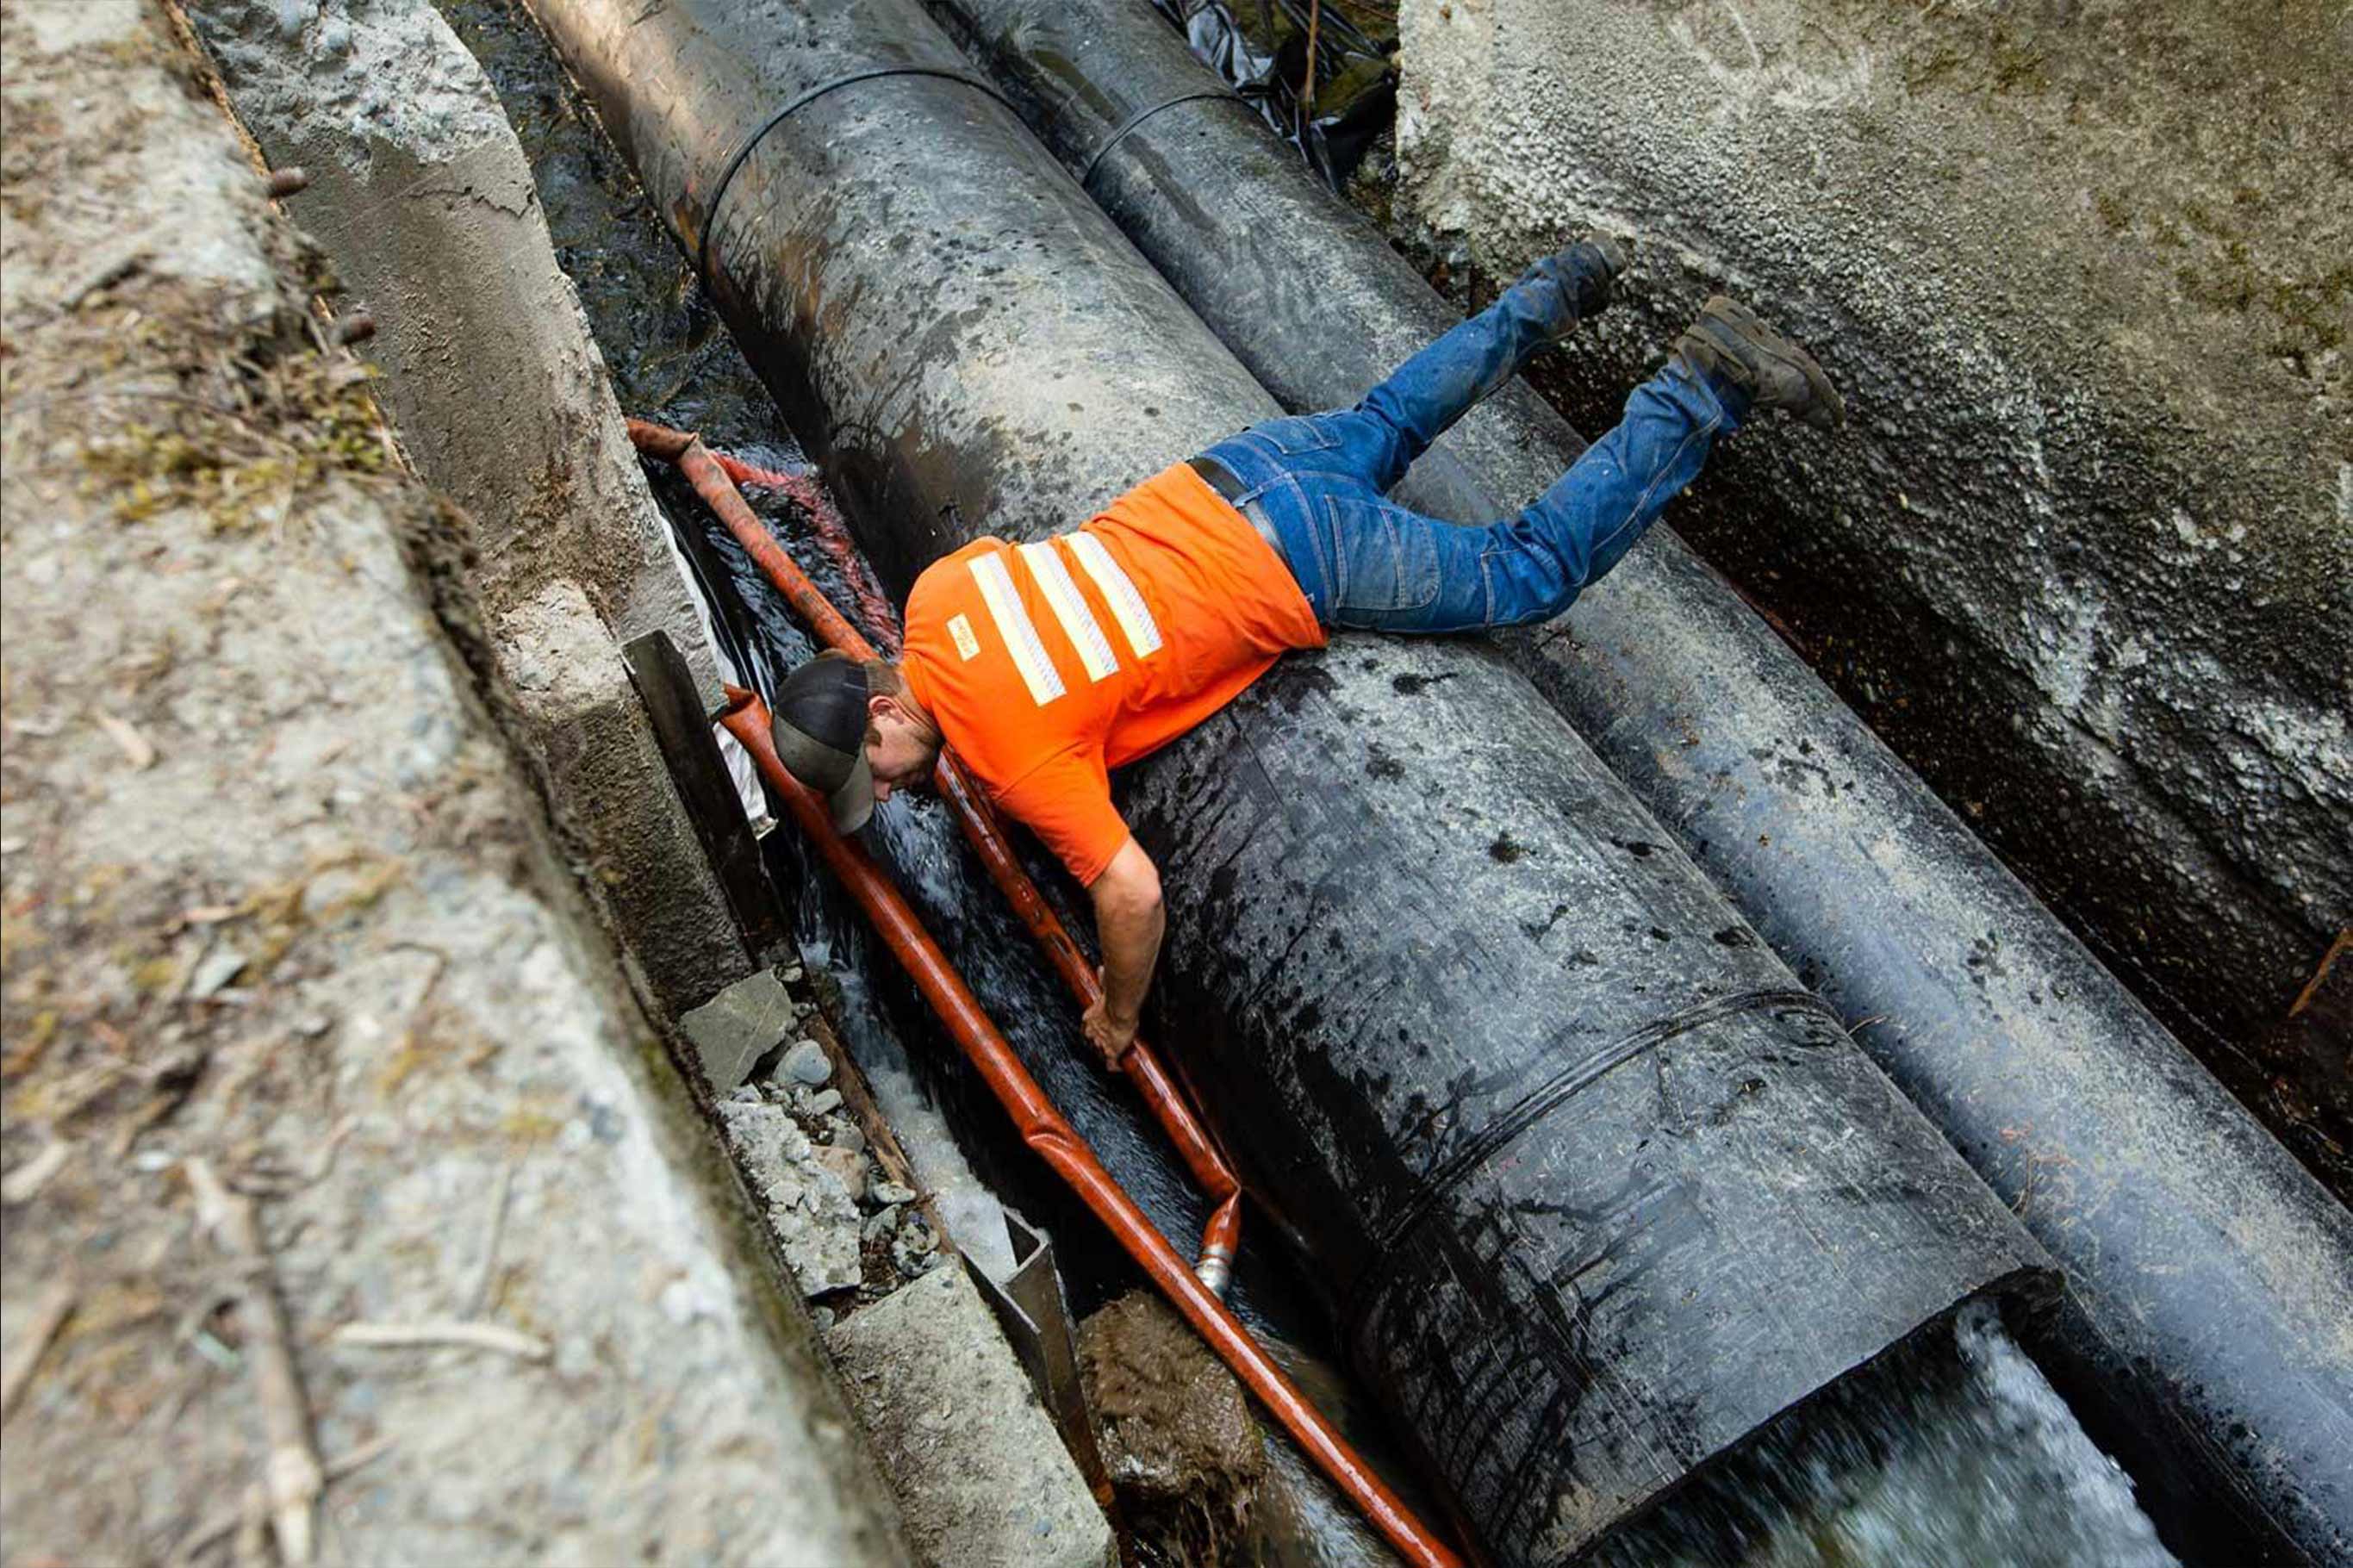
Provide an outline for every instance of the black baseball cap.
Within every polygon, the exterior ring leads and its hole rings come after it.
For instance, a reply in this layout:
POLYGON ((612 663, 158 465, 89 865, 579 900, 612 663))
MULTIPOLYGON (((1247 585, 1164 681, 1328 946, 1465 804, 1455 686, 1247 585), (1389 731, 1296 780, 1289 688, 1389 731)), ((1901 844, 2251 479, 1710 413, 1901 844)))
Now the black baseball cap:
POLYGON ((796 780, 826 798, 834 828, 844 835, 860 830, 871 816, 874 802, 872 777, 865 752, 871 688, 866 666, 837 651, 828 651, 791 671, 778 689, 771 711, 773 742, 780 761, 796 780))

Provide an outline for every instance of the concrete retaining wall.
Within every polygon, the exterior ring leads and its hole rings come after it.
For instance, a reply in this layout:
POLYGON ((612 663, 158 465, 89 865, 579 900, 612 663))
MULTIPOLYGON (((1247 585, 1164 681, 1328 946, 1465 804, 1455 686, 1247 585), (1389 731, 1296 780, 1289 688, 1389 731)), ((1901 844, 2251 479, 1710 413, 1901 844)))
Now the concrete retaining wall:
POLYGON ((1852 699, 1997 846, 2168 1009, 2232 1033, 2278 1015, 2353 903, 2353 757, 2346 651, 2353 637, 2353 431, 2346 340, 2353 309, 2353 10, 2307 2, 2265 11, 2195 0, 1876 8, 1840 0, 1405 0, 1399 211, 1500 278, 1588 225, 1641 238, 1638 299, 1563 370, 1574 417, 1599 429, 1709 291, 1732 289, 1811 342, 1849 395, 1856 423, 1835 438, 1775 427, 1732 442, 1675 520, 1687 537, 1801 621, 1852 699))
POLYGON ((471 516, 480 559, 470 569, 489 616, 490 643, 520 699, 532 754, 604 909, 663 1012, 682 1012, 753 971, 732 913, 672 787, 617 650, 621 642, 658 628, 672 636, 715 707, 717 672, 570 280, 556 264, 528 163, 486 77, 427 0, 343 0, 296 8, 260 0, 197 0, 189 10, 242 121, 273 165, 301 164, 312 181, 287 207, 329 255, 350 309, 367 308, 379 330, 363 350, 385 372, 378 391, 420 476, 471 516))

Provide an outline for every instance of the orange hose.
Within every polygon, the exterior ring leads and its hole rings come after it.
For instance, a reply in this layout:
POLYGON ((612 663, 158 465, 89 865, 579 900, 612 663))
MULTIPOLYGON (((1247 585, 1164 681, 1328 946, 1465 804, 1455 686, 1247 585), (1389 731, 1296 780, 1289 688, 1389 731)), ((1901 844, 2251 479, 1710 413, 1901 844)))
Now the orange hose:
POLYGON ((774 752, 766 708, 754 693, 732 686, 723 724, 744 746, 837 877, 856 896, 876 930, 1015 1121, 1024 1141, 1072 1187, 1170 1301, 1324 1472, 1344 1490, 1388 1541, 1417 1568, 1461 1568, 1461 1559, 1414 1515, 1345 1442, 1154 1226, 1050 1103, 898 891, 860 847, 833 832, 824 801, 792 778, 774 752))
MULTIPOLYGON (((632 418, 628 432, 641 453, 674 462, 792 608, 827 646, 863 660, 876 657, 873 647, 821 593, 746 503, 733 482, 739 472, 760 483, 776 477, 712 451, 695 436, 632 418)), ((934 781, 976 855, 1082 1005, 1092 1007, 1101 995, 1100 977, 1019 863, 996 811, 952 752, 942 751, 934 781)), ((1241 1192, 1232 1170, 1150 1047, 1139 1037, 1120 1065, 1213 1205, 1196 1271, 1221 1296, 1239 1245, 1241 1192)))

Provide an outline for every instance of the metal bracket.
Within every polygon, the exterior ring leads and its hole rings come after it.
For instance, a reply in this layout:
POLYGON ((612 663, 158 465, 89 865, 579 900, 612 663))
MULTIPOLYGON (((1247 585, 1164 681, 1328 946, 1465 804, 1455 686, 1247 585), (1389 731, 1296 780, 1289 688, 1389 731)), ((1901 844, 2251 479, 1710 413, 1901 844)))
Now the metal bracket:
POLYGON ((780 903, 768 880, 756 839, 720 752, 689 664, 667 633, 656 630, 625 643, 621 652, 668 771, 707 859, 723 889, 750 951, 764 960, 772 957, 787 939, 780 903))
POLYGON ((1008 1207, 1004 1215, 1015 1263, 1004 1282, 994 1279, 966 1254, 964 1264, 984 1300, 987 1301, 1082 1474, 1099 1501, 1107 1504, 1113 1493, 1082 1385, 1069 1311, 1048 1235, 1029 1226, 1008 1207))

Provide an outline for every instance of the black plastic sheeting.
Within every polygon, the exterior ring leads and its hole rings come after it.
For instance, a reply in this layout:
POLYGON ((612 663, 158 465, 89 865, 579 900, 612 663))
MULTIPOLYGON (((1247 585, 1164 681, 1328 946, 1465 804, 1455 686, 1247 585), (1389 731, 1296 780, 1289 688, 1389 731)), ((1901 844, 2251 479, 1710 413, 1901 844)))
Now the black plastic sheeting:
MULTIPOLYGON (((1846 1017, 1872 1019, 1860 1040, 2055 1254, 2069 1276, 2065 1306, 2035 1347, 2097 1441, 2128 1463, 2146 1505, 2178 1551, 2215 1563, 2353 1561, 2353 1220, 1703 563, 1662 528, 1657 530, 1561 620, 1498 643, 1798 972, 1846 1017)), ((1065 163, 1267 387, 1293 410, 1349 405, 1390 366, 1459 319, 1368 223, 1307 179, 1291 156, 1233 106, 1198 98, 1214 81, 1141 0, 934 0, 1065 163), (1110 149, 1112 132, 1159 105, 1110 149)), ((1532 391, 1517 385, 1467 420, 1416 468, 1400 498, 1464 522, 1501 516, 1548 485, 1583 443, 1532 391)))
MULTIPOLYGON (((1165 977, 1149 1026, 1192 1080, 1275 1223, 1315 1261, 1365 1377, 1409 1430, 1482 1550, 1496 1563, 1557 1563, 1779 1414, 1987 1289, 2033 1292, 2045 1279, 2042 1252, 1514 669, 1476 642, 1340 637, 1324 654, 1293 656, 1213 721, 1129 773, 1125 807, 1172 890, 1165 977)), ((911 0, 535 0, 534 9, 689 252, 707 252, 720 308, 834 484, 870 556, 895 584, 974 534, 1038 538, 1069 528, 1134 481, 1277 408, 1001 103, 953 75, 962 58, 911 0)))
POLYGON ((1395 16, 1366 5, 1355 7, 1383 29, 1380 37, 1366 32, 1336 0, 1152 0, 1161 13, 1184 32, 1192 49, 1334 188, 1343 187, 1373 142, 1391 123, 1397 87, 1395 16), (1306 68, 1311 37, 1314 41, 1314 70, 1306 68))

